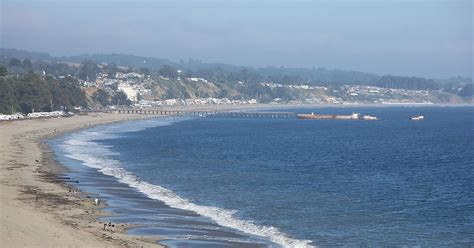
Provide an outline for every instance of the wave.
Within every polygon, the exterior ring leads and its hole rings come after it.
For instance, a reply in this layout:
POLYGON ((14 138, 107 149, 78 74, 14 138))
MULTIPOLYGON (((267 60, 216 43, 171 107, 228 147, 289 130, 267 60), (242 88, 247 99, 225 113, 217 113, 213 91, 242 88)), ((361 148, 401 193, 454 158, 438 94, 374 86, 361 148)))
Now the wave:
POLYGON ((236 229, 245 233, 262 237, 285 247, 294 247, 300 248, 313 247, 310 240, 300 240, 291 238, 276 227, 258 225, 248 220, 241 220, 235 216, 235 210, 230 210, 216 207, 199 205, 194 203, 187 199, 180 196, 174 192, 161 186, 152 184, 145 181, 140 178, 133 173, 126 170, 120 161, 111 158, 111 156, 116 155, 108 146, 95 142, 99 139, 112 139, 120 137, 121 133, 139 131, 149 127, 154 127, 168 125, 180 120, 173 119, 169 120, 157 120, 145 122, 135 122, 133 126, 129 124, 118 124, 96 128, 71 134, 59 147, 65 152, 65 156, 82 162, 83 165, 96 169, 105 175, 111 176, 143 193, 151 199, 159 200, 171 207, 191 211, 211 219, 219 225, 236 229))

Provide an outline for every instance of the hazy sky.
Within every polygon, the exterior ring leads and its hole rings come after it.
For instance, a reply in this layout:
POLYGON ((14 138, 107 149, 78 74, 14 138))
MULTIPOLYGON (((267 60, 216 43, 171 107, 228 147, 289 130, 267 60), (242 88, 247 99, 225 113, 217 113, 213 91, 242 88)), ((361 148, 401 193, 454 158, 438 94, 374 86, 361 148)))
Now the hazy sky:
POLYGON ((361 1, 357 0, 297 1, 194 1, 188 0, 168 1, 58 0, 54 1, 24 0, 0 0, 1 12, 1 47, 47 52, 53 55, 74 55, 86 53, 122 53, 170 59, 176 61, 191 58, 200 59, 206 62, 221 62, 240 65, 259 66, 321 67, 356 70, 386 74, 409 75, 434 77, 471 76, 473 69, 473 21, 472 16, 473 8, 471 0, 422 1, 418 0, 383 0, 361 1))

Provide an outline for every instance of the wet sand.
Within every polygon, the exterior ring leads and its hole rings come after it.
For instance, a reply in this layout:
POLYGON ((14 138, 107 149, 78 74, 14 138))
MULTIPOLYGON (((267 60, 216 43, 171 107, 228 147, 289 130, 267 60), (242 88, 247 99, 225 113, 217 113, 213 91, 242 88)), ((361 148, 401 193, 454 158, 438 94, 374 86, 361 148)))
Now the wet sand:
POLYGON ((158 247, 155 240, 143 237, 126 234, 127 225, 117 225, 115 232, 103 230, 103 223, 97 218, 106 214, 100 208, 94 205, 94 199, 85 193, 77 192, 66 183, 67 179, 56 176, 64 172, 65 168, 56 163, 51 152, 44 143, 45 139, 67 132, 96 125, 142 118, 150 116, 109 114, 99 113, 67 118, 43 119, 6 122, 0 122, 0 198, 0 239, 3 247, 158 247))

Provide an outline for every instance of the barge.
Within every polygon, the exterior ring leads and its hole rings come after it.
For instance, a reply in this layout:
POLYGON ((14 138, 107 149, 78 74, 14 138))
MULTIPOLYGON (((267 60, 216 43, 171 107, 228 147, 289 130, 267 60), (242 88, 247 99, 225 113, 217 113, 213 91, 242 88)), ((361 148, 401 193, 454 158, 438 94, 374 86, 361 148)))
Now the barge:
POLYGON ((297 118, 302 119, 326 119, 345 120, 360 120, 358 119, 367 120, 377 120, 377 117, 366 115, 362 117, 357 113, 353 113, 350 115, 334 115, 320 114, 316 114, 312 113, 310 114, 297 114, 297 118))
POLYGON ((335 119, 335 115, 325 115, 310 113, 312 114, 297 114, 297 118, 302 119, 335 119))

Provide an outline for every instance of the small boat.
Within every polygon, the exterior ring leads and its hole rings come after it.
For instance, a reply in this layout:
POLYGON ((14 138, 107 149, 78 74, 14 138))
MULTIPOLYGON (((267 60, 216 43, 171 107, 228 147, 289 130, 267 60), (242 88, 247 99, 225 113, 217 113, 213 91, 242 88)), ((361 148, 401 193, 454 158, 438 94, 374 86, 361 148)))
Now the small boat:
POLYGON ((358 113, 352 113, 352 115, 335 115, 335 119, 344 120, 358 120, 360 118, 360 114, 358 113))
POLYGON ((415 121, 423 120, 424 118, 424 116, 422 115, 416 115, 418 116, 414 116, 409 119, 415 121))
POLYGON ((378 120, 378 118, 374 116, 368 115, 363 115, 362 118, 364 120, 378 120))

